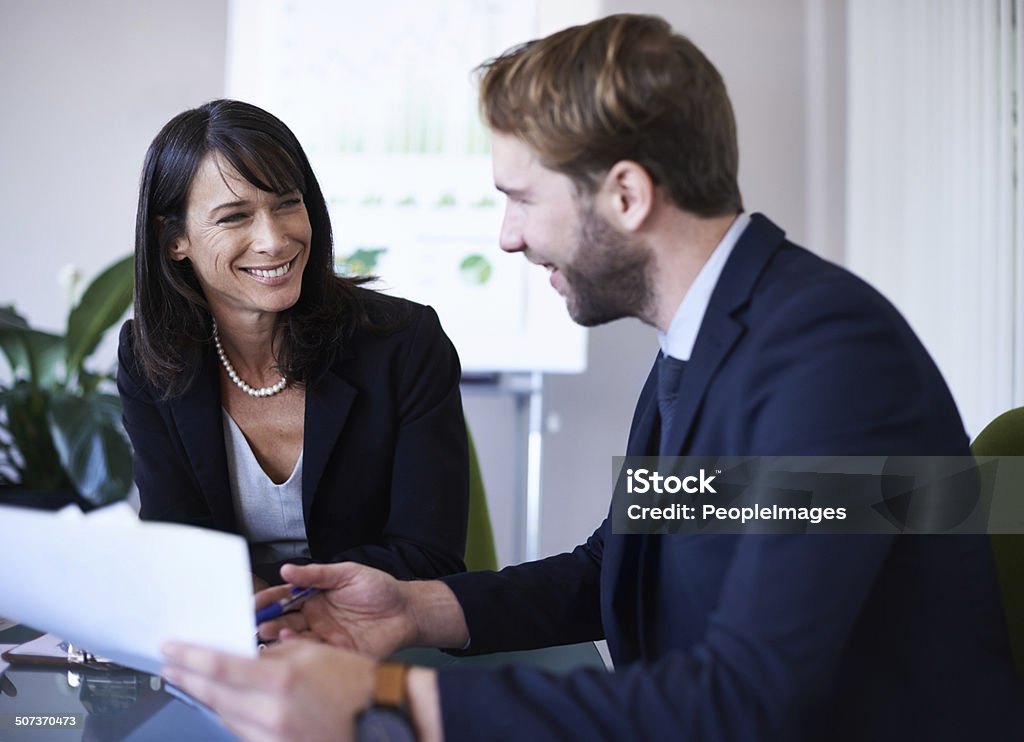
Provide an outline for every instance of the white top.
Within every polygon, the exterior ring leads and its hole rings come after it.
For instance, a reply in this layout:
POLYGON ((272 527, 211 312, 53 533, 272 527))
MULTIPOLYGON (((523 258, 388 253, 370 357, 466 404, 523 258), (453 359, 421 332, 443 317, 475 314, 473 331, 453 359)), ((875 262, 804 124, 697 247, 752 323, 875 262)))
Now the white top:
POLYGON ((302 496, 302 470, 303 456, 302 451, 288 480, 278 486, 263 470, 242 431, 226 410, 222 409, 230 488, 239 531, 248 541, 251 561, 254 565, 310 556, 303 515, 302 496))
POLYGON ((658 331, 658 338, 663 353, 683 361, 689 360, 709 302, 724 267, 740 236, 749 224, 750 218, 748 214, 740 213, 704 265, 689 289, 675 314, 667 332, 658 331))

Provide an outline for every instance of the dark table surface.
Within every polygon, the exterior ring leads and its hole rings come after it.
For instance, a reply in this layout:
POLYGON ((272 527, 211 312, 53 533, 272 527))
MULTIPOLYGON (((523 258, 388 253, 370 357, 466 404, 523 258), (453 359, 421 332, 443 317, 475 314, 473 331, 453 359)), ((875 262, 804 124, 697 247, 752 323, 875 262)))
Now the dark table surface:
MULTIPOLYGON (((235 739, 209 712, 166 685, 161 678, 125 669, 97 669, 12 665, 0 677, 0 742, 73 742, 78 740, 131 742, 177 740, 193 742, 215 742, 235 739)), ((564 647, 457 658, 432 649, 404 649, 397 658, 413 663, 433 666, 498 667, 509 663, 523 662, 555 672, 564 672, 579 667, 604 668, 603 661, 592 642, 564 647)), ((0 644, 18 644, 37 636, 38 632, 19 626, 0 632, 0 644)))

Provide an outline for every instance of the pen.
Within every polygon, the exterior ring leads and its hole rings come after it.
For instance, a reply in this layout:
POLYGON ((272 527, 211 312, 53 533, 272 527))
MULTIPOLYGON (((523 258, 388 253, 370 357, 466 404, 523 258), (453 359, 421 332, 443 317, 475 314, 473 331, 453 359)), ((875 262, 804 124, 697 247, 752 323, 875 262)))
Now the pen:
POLYGON ((260 609, 256 613, 256 621, 257 625, 277 618, 285 613, 308 598, 319 592, 319 588, 304 588, 296 586, 291 588, 290 595, 266 606, 260 609))

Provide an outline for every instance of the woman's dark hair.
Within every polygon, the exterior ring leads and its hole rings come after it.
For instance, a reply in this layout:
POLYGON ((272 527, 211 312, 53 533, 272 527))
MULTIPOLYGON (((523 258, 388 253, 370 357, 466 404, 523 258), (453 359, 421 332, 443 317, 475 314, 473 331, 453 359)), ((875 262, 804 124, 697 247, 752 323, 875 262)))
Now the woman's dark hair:
POLYGON ((360 326, 382 331, 400 322, 399 304, 375 293, 356 288, 366 278, 343 278, 335 275, 332 232, 326 202, 305 153, 293 133, 275 116, 251 104, 230 100, 216 100, 176 116, 163 127, 149 147, 142 172, 136 226, 135 261, 135 318, 133 324, 134 354, 143 376, 167 397, 178 396, 189 388, 199 371, 212 338, 212 316, 190 261, 173 261, 169 248, 184 233, 189 189, 204 157, 215 151, 245 179, 261 190, 281 194, 296 190, 302 193, 308 214, 312 236, 299 299, 294 306, 279 315, 277 330, 281 337, 276 366, 292 383, 305 384, 326 370, 337 350, 360 326))

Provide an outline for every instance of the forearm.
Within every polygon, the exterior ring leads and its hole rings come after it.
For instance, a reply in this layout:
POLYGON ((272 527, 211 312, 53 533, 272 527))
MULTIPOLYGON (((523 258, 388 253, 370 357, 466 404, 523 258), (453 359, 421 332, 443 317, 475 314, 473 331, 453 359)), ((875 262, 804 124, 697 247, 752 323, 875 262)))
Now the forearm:
POLYGON ((462 608, 452 590, 443 582, 433 581, 414 581, 402 583, 408 612, 414 629, 409 641, 409 646, 425 646, 445 648, 463 648, 469 641, 469 632, 462 608))
POLYGON ((596 535, 571 553, 557 555, 538 561, 507 567, 499 572, 473 572, 446 577, 442 580, 453 593, 461 608, 463 621, 473 642, 466 650, 473 654, 501 651, 524 650, 604 638, 600 610, 600 540, 596 535))

